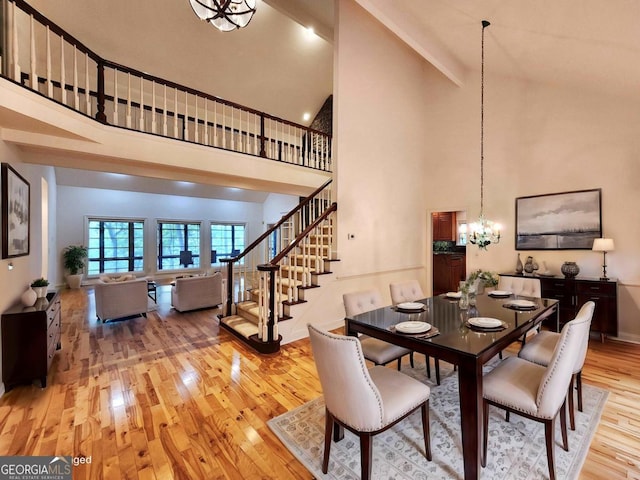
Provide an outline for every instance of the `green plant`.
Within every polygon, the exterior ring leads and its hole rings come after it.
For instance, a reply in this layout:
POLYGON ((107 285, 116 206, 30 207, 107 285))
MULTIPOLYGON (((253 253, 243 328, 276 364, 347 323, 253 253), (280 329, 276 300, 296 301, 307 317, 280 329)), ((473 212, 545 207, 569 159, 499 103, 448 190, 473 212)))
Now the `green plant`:
POLYGON ((85 246, 77 245, 70 245, 63 250, 64 268, 68 269, 71 275, 77 275, 83 268, 85 263, 84 263, 88 256, 88 251, 85 246))
POLYGON ((35 280, 31 283, 31 287, 45 287, 49 285, 49 281, 43 278, 40 278, 35 280))
POLYGON ((470 274, 467 280, 467 284, 471 285, 478 279, 482 280, 485 287, 496 287, 499 281, 499 277, 496 273, 489 271, 485 271, 478 269, 470 274))

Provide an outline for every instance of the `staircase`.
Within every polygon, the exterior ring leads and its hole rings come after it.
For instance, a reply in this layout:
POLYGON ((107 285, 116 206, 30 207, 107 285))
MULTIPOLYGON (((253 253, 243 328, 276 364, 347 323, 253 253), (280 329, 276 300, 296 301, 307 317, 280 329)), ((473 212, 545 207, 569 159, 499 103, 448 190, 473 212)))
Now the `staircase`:
POLYGON ((331 274, 331 263, 336 261, 333 254, 334 225, 333 220, 338 205, 331 201, 330 180, 305 199, 275 225, 263 234, 244 251, 235 257, 220 260, 227 264, 227 298, 225 315, 220 318, 221 326, 260 353, 273 353, 279 351, 281 338, 278 332, 278 323, 293 318, 294 306, 305 302, 305 291, 319 287, 318 276, 331 274))

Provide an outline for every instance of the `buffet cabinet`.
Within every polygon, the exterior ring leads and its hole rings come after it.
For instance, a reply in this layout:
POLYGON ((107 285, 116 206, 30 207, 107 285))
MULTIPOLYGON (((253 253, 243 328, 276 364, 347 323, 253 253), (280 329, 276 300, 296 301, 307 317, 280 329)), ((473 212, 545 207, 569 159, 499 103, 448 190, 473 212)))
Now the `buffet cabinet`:
POLYGON ((58 292, 49 292, 46 297, 38 299, 33 307, 25 307, 21 304, 14 305, 2 314, 1 321, 2 345, 2 378, 7 391, 16 385, 40 380, 41 386, 46 387, 48 371, 57 350, 61 349, 61 307, 60 296, 58 292))
POLYGON ((602 341, 608 335, 617 336, 618 332, 617 297, 617 282, 613 280, 603 281, 604 280, 586 278, 540 277, 542 298, 550 298, 559 300, 561 325, 575 318, 579 310, 584 303, 592 301, 596 304, 591 325, 591 331, 599 333, 602 341))

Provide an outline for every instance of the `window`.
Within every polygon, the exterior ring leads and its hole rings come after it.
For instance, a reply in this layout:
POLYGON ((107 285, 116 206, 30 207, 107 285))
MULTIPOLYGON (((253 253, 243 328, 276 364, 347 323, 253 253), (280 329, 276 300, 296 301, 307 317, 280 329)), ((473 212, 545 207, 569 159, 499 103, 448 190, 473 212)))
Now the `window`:
POLYGON ((464 221, 459 221, 458 224, 458 232, 457 245, 466 245, 467 243, 467 232, 468 228, 466 220, 464 221))
POLYGON ((158 224, 158 262, 157 266, 158 270, 170 270, 192 268, 200 268, 200 223, 172 222, 164 222, 160 221, 158 224))
MULTIPOLYGON (((220 263, 219 259, 234 256, 242 252, 246 248, 245 239, 245 224, 211 224, 211 248, 212 252, 211 263, 213 264, 220 263)), ((239 262, 242 263, 243 259, 239 262)))
POLYGON ((103 273, 134 272, 144 272, 144 221, 133 221, 118 219, 88 219, 88 275, 97 275, 103 273))

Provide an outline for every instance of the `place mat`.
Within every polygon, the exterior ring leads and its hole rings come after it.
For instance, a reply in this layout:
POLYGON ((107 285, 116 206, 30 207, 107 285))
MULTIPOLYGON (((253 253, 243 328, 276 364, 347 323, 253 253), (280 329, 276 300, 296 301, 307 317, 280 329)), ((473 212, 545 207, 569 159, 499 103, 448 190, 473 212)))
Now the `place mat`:
POLYGON ((438 328, 432 325, 430 329, 426 332, 412 334, 396 331, 395 326, 389 327, 389 330, 400 335, 410 337, 423 339, 427 339, 436 336, 440 333, 438 328))
POLYGON ((501 331, 507 328, 507 324, 503 322, 501 326, 497 327, 489 327, 491 328, 475 326, 467 321, 466 320, 465 325, 470 329, 479 332, 496 332, 501 331))
POLYGON ((522 306, 511 304, 503 304, 502 307, 518 311, 532 311, 537 309, 538 307, 537 305, 529 306, 522 306))

